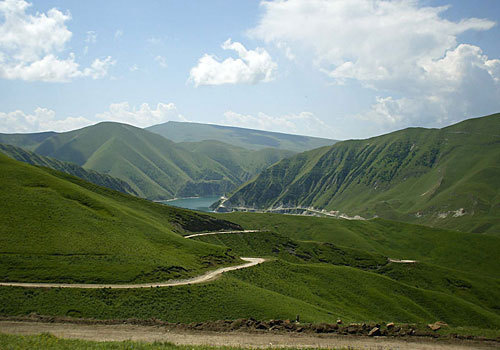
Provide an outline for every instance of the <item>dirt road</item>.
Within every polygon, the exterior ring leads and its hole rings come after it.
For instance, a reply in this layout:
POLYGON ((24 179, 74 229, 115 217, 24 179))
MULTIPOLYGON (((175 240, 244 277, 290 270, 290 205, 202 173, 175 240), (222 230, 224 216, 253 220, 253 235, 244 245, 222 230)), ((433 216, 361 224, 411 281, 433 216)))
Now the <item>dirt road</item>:
POLYGON ((194 234, 186 236, 183 237, 186 238, 191 238, 201 236, 211 235, 224 234, 230 234, 247 233, 251 233, 262 232, 259 230, 244 230, 240 231, 218 231, 202 233, 194 234))
POLYGON ((11 321, 0 321, 0 332, 4 333, 25 335, 46 332, 50 333, 58 337, 99 341, 120 341, 129 340, 149 342, 157 341, 185 345, 237 346, 250 348, 283 347, 298 347, 366 349, 421 350, 439 349, 443 350, 454 349, 462 350, 469 349, 494 349, 499 343, 494 343, 454 340, 402 339, 377 337, 373 338, 345 336, 297 334, 250 333, 234 332, 221 333, 211 332, 169 330, 163 327, 154 326, 116 325, 85 325, 60 323, 19 322, 11 321))
POLYGON ((199 276, 188 279, 180 280, 174 280, 156 283, 132 284, 78 284, 56 283, 45 283, 1 282, 0 286, 12 286, 32 288, 73 288, 96 289, 102 288, 121 289, 152 288, 150 287, 165 287, 185 285, 202 283, 213 280, 225 272, 248 268, 262 263, 266 261, 266 259, 260 258, 251 258, 241 257, 242 260, 247 261, 247 263, 240 265, 221 268, 211 271, 199 276))

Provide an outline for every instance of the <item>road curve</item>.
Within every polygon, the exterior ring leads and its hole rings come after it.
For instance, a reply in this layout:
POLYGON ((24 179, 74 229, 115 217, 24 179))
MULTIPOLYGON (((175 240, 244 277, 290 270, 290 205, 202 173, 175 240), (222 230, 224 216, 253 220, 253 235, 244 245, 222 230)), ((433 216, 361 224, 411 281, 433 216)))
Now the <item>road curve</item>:
POLYGON ((94 289, 106 288, 117 289, 132 289, 145 288, 164 287, 177 286, 202 283, 213 280, 225 272, 248 268, 262 263, 267 260, 263 258, 255 258, 241 257, 246 263, 239 265, 220 268, 206 273, 202 275, 188 279, 180 280, 173 280, 155 283, 131 284, 78 284, 56 283, 48 283, 0 282, 0 286, 9 286, 31 288, 71 288, 94 289))
POLYGON ((247 233, 251 233, 262 232, 259 230, 242 230, 238 231, 218 231, 202 233, 187 235, 188 236, 184 236, 184 238, 191 238, 201 236, 211 235, 224 234, 230 234, 247 233))

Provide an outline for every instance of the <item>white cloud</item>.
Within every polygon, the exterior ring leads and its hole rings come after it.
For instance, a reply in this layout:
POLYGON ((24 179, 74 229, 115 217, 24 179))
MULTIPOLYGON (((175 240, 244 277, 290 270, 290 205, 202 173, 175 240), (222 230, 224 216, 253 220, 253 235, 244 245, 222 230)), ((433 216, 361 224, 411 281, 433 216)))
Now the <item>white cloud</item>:
POLYGON ((128 102, 110 104, 108 111, 96 114, 94 118, 91 119, 81 116, 58 119, 54 110, 39 107, 35 109, 33 113, 28 113, 18 110, 6 113, 0 111, 0 132, 5 133, 28 133, 46 131, 58 131, 60 132, 73 130, 104 121, 111 121, 124 123, 140 127, 145 127, 172 120, 188 121, 177 109, 174 103, 158 103, 156 108, 152 108, 146 103, 141 104, 138 108, 130 106, 128 102))
POLYGON ((374 121, 387 130, 394 130, 404 126, 416 126, 420 125, 445 126, 472 116, 480 116, 496 112, 500 109, 500 59, 488 59, 477 46, 461 44, 454 50, 449 50, 442 59, 427 62, 424 67, 425 71, 420 81, 414 83, 421 87, 421 92, 401 98, 385 97, 379 97, 369 110, 357 116, 361 119, 374 121))
POLYGON ((119 103, 110 104, 109 111, 96 115, 96 118, 101 121, 112 121, 125 123, 140 127, 147 127, 156 124, 162 123, 171 120, 180 120, 184 121, 186 120, 178 111, 174 103, 158 103, 156 108, 152 108, 146 103, 141 104, 139 108, 133 107, 132 108, 128 102, 123 102, 119 103))
POLYGON ((261 112, 256 115, 247 115, 241 114, 231 111, 224 112, 224 120, 222 124, 230 126, 234 126, 246 128, 295 134, 308 135, 312 135, 321 137, 332 138, 334 133, 333 128, 325 123, 311 112, 303 112, 296 114, 292 114, 277 116, 271 116, 261 112))
POLYGON ((229 38, 221 47, 225 50, 233 50, 238 54, 239 58, 235 59, 230 57, 221 62, 214 56, 206 54, 200 58, 197 65, 191 69, 189 78, 196 86, 246 83, 253 84, 260 82, 268 82, 273 80, 274 72, 278 66, 272 59, 268 52, 262 48, 257 48, 254 50, 247 50, 240 42, 233 42, 229 38))
POLYGON ((117 31, 116 29, 114 36, 115 40, 116 40, 122 37, 123 35, 123 31, 119 29, 117 31))
POLYGON ((83 117, 70 117, 60 120, 56 119, 54 111, 46 108, 37 107, 33 114, 27 114, 19 110, 7 113, 0 112, 0 132, 7 133, 21 133, 47 131, 68 131, 90 125, 93 122, 83 117))
POLYGON ((487 58, 478 46, 459 44, 457 36, 467 31, 484 31, 493 27, 496 23, 487 19, 468 18, 458 21, 447 20, 443 16, 448 6, 435 7, 421 6, 418 0, 397 0, 393 1, 375 0, 290 0, 286 1, 262 1, 263 14, 257 26, 249 31, 250 35, 283 49, 291 48, 296 56, 299 52, 306 57, 311 56, 313 64, 339 84, 348 84, 350 80, 358 81, 365 87, 378 91, 382 95, 362 117, 385 124, 400 127, 408 125, 437 125, 446 121, 459 120, 467 116, 494 111, 500 109, 500 60, 487 58), (488 86, 488 91, 480 86, 488 86))
POLYGON ((159 55, 155 57, 155 61, 163 68, 167 68, 167 65, 165 57, 159 55))
MULTIPOLYGON (((60 59, 57 55, 62 52, 72 36, 65 23, 72 18, 69 12, 64 13, 54 8, 49 10, 45 13, 27 14, 27 9, 32 5, 23 0, 7 0, 0 3, 0 15, 4 16, 4 20, 0 25, 0 77, 7 79, 19 79, 32 81, 36 80, 50 82, 66 82, 78 77, 91 77, 95 79, 105 76, 106 71, 113 62, 110 57, 103 60, 95 59, 91 67, 80 70, 79 65, 75 60, 75 56, 72 52, 66 58, 60 59)), ((95 41, 95 33, 88 32, 87 39, 89 43, 95 41)))
POLYGON ((138 71, 139 70, 139 66, 138 68, 137 64, 133 64, 133 65, 129 67, 129 70, 132 72, 138 71))

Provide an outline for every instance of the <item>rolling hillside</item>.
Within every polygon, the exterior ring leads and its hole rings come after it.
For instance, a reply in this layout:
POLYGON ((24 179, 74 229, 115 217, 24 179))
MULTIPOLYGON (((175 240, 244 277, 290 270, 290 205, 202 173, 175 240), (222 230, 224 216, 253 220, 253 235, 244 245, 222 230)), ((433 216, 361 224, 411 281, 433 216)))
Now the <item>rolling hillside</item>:
POLYGON ((137 193, 133 190, 129 184, 122 180, 108 175, 102 174, 92 170, 87 170, 73 163, 60 161, 56 159, 39 155, 35 153, 22 149, 22 148, 0 143, 0 152, 14 159, 34 165, 47 167, 56 170, 75 176, 92 183, 115 190, 133 195, 137 195, 137 193))
POLYGON ((195 196, 220 195, 229 192, 256 175, 263 169, 279 160, 292 155, 291 151, 275 149, 267 149, 252 151, 214 141, 177 144, 157 134, 125 124, 106 122, 64 133, 47 133, 42 136, 38 134, 22 134, 2 135, 5 142, 12 142, 22 147, 30 148, 37 154, 76 164, 84 168, 107 174, 127 182, 131 187, 132 191, 145 198, 156 200, 195 196))
POLYGON ((235 191, 224 204, 227 209, 243 207, 252 208, 281 208, 312 207, 370 218, 376 216, 392 219, 480 233, 486 232, 500 233, 500 113, 490 116, 468 120, 442 129, 412 128, 365 140, 355 140, 340 142, 332 146, 309 151, 281 161, 265 170, 256 178, 235 191))
POLYGON ((266 148, 258 150, 250 150, 243 148, 230 145, 219 141, 208 140, 197 142, 185 142, 179 143, 176 145, 194 153, 203 155, 222 165, 238 178, 244 181, 248 181, 269 166, 285 158, 293 156, 295 153, 291 151, 272 148, 266 148))
POLYGON ((236 259, 227 253, 227 249, 203 244, 182 238, 179 233, 208 230, 239 229, 238 225, 196 213, 159 204, 94 185, 75 177, 47 168, 37 167, 11 159, 0 153, 0 194, 1 200, 0 221, 0 274, 2 281, 54 282, 128 282, 157 281, 196 275, 212 266, 236 263, 236 259))
POLYGON ((211 320, 235 320, 241 318, 253 318, 258 320, 281 319, 293 319, 299 313, 302 322, 334 322, 340 318, 347 324, 351 322, 366 323, 380 322, 417 323, 424 329, 426 324, 440 319, 450 325, 449 332, 481 334, 487 330, 496 337, 500 325, 499 304, 500 283, 496 257, 500 246, 500 239, 492 236, 456 232, 382 220, 358 222, 320 218, 272 214, 232 213, 212 216, 233 220, 246 228, 260 228, 267 231, 252 233, 240 233, 199 236, 192 240, 205 242, 208 247, 225 249, 229 255, 240 256, 267 257, 269 262, 247 269, 228 273, 209 283, 169 288, 150 288, 138 290, 101 290, 53 289, 47 290, 0 287, 0 315, 24 315, 34 312, 39 314, 110 319, 140 318, 145 319, 156 318, 170 322, 199 322, 211 320), (388 261, 387 257, 398 258, 417 258, 418 262, 411 264, 399 264, 388 261))
POLYGON ((328 145, 335 144, 335 140, 313 137, 272 132, 250 129, 208 124, 170 121, 165 123, 152 126, 147 128, 147 130, 161 135, 176 142, 196 142, 208 140, 214 140, 226 143, 231 145, 253 150, 257 150, 267 148, 277 148, 297 152, 301 152, 328 145))

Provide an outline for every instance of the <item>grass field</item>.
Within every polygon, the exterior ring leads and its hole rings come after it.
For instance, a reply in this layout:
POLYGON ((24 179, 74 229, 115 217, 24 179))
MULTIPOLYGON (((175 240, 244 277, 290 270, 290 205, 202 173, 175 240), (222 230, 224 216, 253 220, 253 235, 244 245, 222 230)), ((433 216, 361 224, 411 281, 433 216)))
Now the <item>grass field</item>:
POLYGON ((342 246, 381 254, 391 258, 416 260, 453 269, 474 273, 479 275, 500 278, 500 272, 498 268, 498 258, 500 254, 500 239, 495 236, 466 233, 379 219, 368 220, 364 221, 274 214, 238 213, 217 214, 213 216, 240 224, 246 229, 257 229, 270 230, 283 236, 298 240, 307 241, 327 242, 342 246))
POLYGON ((184 239, 179 232, 238 228, 236 225, 193 212, 161 205, 94 185, 72 176, 45 168, 31 166, 0 155, 0 193, 2 200, 0 215, 0 275, 2 281, 57 282, 129 282, 158 281, 197 275, 215 266, 236 263, 236 259, 228 254, 225 248, 184 239))
POLYGON ((242 213, 203 215, 195 212, 165 206, 96 186, 66 174, 21 163, 0 155, 0 190, 3 200, 0 223, 1 271, 4 280, 75 282, 137 282, 162 280, 198 274, 215 266, 235 263, 237 256, 267 257, 270 261, 251 268, 227 273, 217 280, 204 284, 134 290, 34 288, 0 287, 0 315, 9 316, 36 314, 103 319, 156 318, 164 321, 186 323, 225 319, 254 318, 258 320, 275 319, 294 319, 299 314, 302 322, 334 322, 339 318, 347 322, 387 322, 414 323, 422 326, 440 320, 450 324, 450 330, 480 334, 497 334, 500 327, 500 273, 498 269, 500 239, 493 236, 457 232, 383 220, 355 221, 287 215, 242 213), (187 239, 181 236, 187 232, 240 229, 263 229, 263 232, 210 235, 187 239), (388 258, 419 260, 414 264, 389 263, 388 258))

